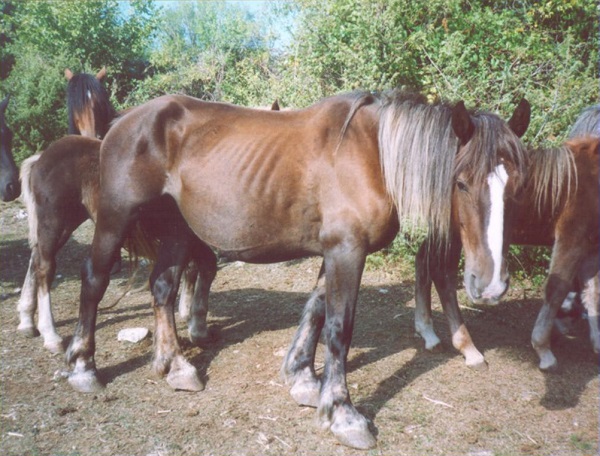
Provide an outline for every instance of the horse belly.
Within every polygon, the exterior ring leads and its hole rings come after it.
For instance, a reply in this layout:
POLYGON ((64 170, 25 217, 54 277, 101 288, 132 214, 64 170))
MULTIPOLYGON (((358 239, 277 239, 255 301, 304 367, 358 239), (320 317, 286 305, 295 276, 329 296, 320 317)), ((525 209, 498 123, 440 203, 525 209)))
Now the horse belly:
POLYGON ((320 245, 318 239, 321 218, 318 212, 318 206, 300 195, 288 183, 282 182, 277 191, 265 191, 259 192, 242 184, 234 179, 220 182, 213 177, 209 180, 209 176, 197 176, 193 181, 183 181, 179 195, 174 195, 187 222, 198 237, 217 250, 227 259, 254 262, 268 262, 283 261, 321 253, 320 245))

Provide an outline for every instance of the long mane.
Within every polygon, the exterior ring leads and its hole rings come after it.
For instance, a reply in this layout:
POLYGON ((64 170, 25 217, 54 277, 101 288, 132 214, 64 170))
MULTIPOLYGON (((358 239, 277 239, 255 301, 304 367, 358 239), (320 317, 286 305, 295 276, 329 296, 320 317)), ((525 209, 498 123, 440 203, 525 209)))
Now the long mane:
POLYGON ((574 157, 570 148, 566 144, 559 147, 544 149, 529 150, 529 182, 525 191, 529 193, 539 214, 549 209, 551 214, 555 213, 561 205, 565 203, 571 193, 577 186, 577 170, 574 157))
POLYGON ((587 135, 600 136, 600 103, 583 110, 573 126, 569 134, 569 139, 587 135))
POLYGON ((464 170, 475 187, 481 188, 502 157, 515 167, 518 176, 524 175, 525 155, 520 141, 504 122, 496 115, 484 112, 470 113, 475 127, 474 135, 467 145, 459 150, 459 141, 451 125, 452 108, 444 103, 429 104, 422 96, 409 93, 393 92, 383 96, 380 108, 379 143, 382 167, 387 189, 396 206, 401 224, 408 224, 408 228, 425 226, 440 239, 447 238, 450 232, 451 210, 450 200, 456 176, 464 170))

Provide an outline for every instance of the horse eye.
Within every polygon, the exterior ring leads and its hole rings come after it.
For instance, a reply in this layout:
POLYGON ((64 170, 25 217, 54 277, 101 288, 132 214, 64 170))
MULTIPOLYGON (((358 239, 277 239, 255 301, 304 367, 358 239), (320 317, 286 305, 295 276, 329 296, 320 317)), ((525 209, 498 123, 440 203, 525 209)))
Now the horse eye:
POLYGON ((458 188, 461 192, 465 192, 468 193, 468 189, 467 185, 463 182, 461 181, 457 181, 456 184, 458 188))

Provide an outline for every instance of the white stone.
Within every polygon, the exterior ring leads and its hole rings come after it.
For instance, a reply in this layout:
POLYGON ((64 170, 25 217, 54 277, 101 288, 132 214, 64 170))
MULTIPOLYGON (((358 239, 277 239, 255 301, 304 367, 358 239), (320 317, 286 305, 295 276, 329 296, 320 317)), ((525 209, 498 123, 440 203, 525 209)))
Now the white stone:
POLYGON ((123 329, 119 331, 117 339, 120 341, 125 341, 133 343, 137 343, 141 341, 146 338, 149 334, 149 330, 146 328, 141 327, 137 328, 129 328, 123 329))

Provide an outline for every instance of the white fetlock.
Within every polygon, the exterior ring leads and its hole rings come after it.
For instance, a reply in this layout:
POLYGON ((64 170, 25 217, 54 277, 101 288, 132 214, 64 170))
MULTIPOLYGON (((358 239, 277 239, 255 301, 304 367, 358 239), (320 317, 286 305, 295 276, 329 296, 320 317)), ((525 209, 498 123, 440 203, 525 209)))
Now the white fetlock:
POLYGON ((557 370, 558 364, 556 359, 552 352, 548 349, 542 350, 537 350, 540 359, 539 368, 543 371, 551 372, 557 370))
POLYGON ((57 337, 45 338, 44 344, 44 348, 48 350, 54 354, 61 354, 65 352, 65 348, 64 345, 63 340, 60 336, 55 336, 57 337))
POLYGON ((97 371, 94 367, 89 367, 88 363, 82 360, 78 360, 75 365, 73 372, 69 374, 68 381, 70 384, 76 391, 84 393, 93 393, 101 391, 106 387, 98 380, 97 371))
POLYGON ((465 362, 468 367, 474 370, 479 370, 477 371, 485 370, 489 367, 484 357, 478 350, 473 347, 473 349, 465 350, 463 354, 465 357, 465 362))

